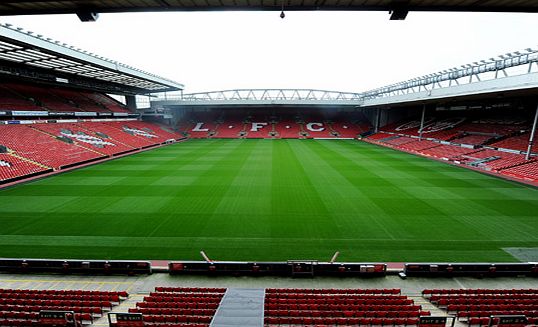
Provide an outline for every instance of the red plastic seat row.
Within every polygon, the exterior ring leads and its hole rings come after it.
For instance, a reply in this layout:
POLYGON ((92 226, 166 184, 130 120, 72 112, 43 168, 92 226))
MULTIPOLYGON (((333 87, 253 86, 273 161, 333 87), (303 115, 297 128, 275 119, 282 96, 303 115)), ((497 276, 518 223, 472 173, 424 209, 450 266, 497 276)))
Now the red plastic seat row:
POLYGON ((43 310, 66 311, 73 311, 76 313, 88 313, 99 316, 102 315, 103 311, 101 307, 89 307, 67 306, 50 306, 46 305, 40 306, 16 305, 0 305, 0 311, 30 312, 38 312, 43 310))
POLYGON ((497 311, 508 311, 517 310, 534 311, 538 311, 538 305, 525 305, 521 304, 507 305, 489 305, 447 305, 447 312, 470 311, 482 311, 486 310, 497 311))
POLYGON ((171 293, 175 292, 190 293, 224 293, 226 292, 226 288, 208 288, 188 287, 156 287, 154 292, 166 292, 171 293))
POLYGON ((142 302, 138 302, 136 305, 140 308, 163 308, 192 309, 214 309, 218 308, 220 302, 213 303, 201 302, 153 302, 146 301, 142 302))
POLYGON ((317 325, 344 326, 412 326, 417 325, 419 320, 416 318, 400 319, 402 318, 392 319, 374 318, 370 319, 366 318, 323 318, 301 317, 293 317, 289 318, 281 317, 266 317, 264 321, 266 325, 317 325))
MULTIPOLYGON (((483 317, 481 318, 470 318, 468 321, 468 326, 489 326, 491 317, 483 317)), ((524 326, 530 327, 536 325, 538 322, 538 318, 534 318, 530 317, 532 318, 527 318, 528 323, 524 326)), ((515 325, 503 325, 503 327, 520 327, 523 325, 517 325, 513 324, 515 325)), ((493 326, 497 326, 494 320, 493 325, 493 326)))
POLYGON ((123 298, 128 298, 128 292, 124 291, 104 291, 82 290, 44 290, 22 289, 0 289, 0 294, 8 293, 13 294, 39 294, 62 295, 82 295, 86 296, 88 295, 115 296, 119 296, 123 298))
POLYGON ((130 308, 128 312, 134 313, 138 313, 154 315, 165 315, 198 316, 212 316, 216 313, 216 309, 188 309, 166 308, 130 308))
POLYGON ((538 311, 513 310, 500 311, 490 310, 485 311, 463 311, 457 312, 456 316, 460 319, 461 318, 464 320, 468 318, 477 317, 489 317, 492 315, 524 315, 528 317, 538 317, 538 311))
POLYGON ((479 295, 486 294, 538 294, 538 289, 426 289, 422 291, 422 295, 426 296, 429 295, 458 295, 467 294, 465 295, 475 294, 479 295))
POLYGON ((401 289, 298 289, 294 288, 288 289, 278 289, 270 288, 266 290, 266 294, 270 294, 275 293, 279 294, 288 293, 293 293, 300 294, 298 293, 309 294, 380 294, 378 295, 385 294, 397 295, 401 294, 401 289))
POLYGON ((205 323, 209 324, 212 320, 212 316, 181 316, 171 315, 167 316, 161 315, 144 315, 143 318, 144 322, 167 323, 205 323))
POLYGON ((120 298, 119 295, 83 295, 61 294, 51 294, 29 293, 1 293, 3 298, 18 299, 44 300, 62 300, 85 301, 100 301, 119 302, 120 298))
POLYGON ((184 293, 176 292, 178 293, 158 292, 150 292, 150 297, 159 298, 170 298, 183 299, 181 298, 190 299, 210 299, 221 298, 223 295, 223 293, 184 293))
POLYGON ((146 327, 164 327, 162 326, 171 327, 209 327, 209 324, 207 323, 166 323, 166 325, 161 324, 159 323, 155 324, 147 322, 145 322, 144 325, 146 327))
POLYGON ((31 312, 21 311, 23 312, 15 311, 0 311, 0 319, 6 319, 11 320, 15 319, 30 320, 36 320, 40 317, 38 312, 31 312))
POLYGON ((538 298, 530 299, 506 298, 502 299, 492 298, 482 299, 484 298, 469 298, 456 298, 455 299, 445 298, 436 301, 437 306, 441 308, 446 307, 449 305, 520 305, 538 305, 538 298))
POLYGON ((278 304, 266 303, 264 307, 268 310, 307 310, 330 311, 346 311, 350 310, 357 311, 385 311, 389 312, 410 311, 417 311, 421 309, 421 305, 412 305, 402 306, 390 305, 386 306, 382 305, 376 306, 367 305, 365 306, 361 305, 337 304, 292 304, 294 303, 278 304))
POLYGON ((144 301, 149 302, 171 302, 194 303, 220 303, 222 297, 218 298, 214 298, 194 297, 166 297, 146 296, 148 297, 144 297, 144 301))
POLYGON ((265 301, 266 304, 284 304, 288 303, 299 304, 344 304, 348 305, 371 306, 378 306, 382 305, 387 306, 396 306, 400 307, 405 306, 414 305, 414 301, 410 299, 388 300, 375 300, 355 299, 335 297, 325 297, 327 298, 305 299, 299 299, 277 298, 266 298, 265 301))
POLYGON ((387 301, 404 300, 409 299, 405 296, 397 295, 362 295, 340 294, 294 294, 290 293, 276 294, 266 294, 266 298, 283 300, 288 299, 298 300, 305 299, 346 299, 358 301, 387 301))
POLYGON ((112 303, 108 301, 91 301, 69 300, 42 300, 20 299, 12 299, 8 298, 6 299, 0 299, 0 304, 6 305, 33 306, 67 306, 88 307, 112 308, 112 303))
POLYGON ((487 294, 485 295, 478 295, 458 296, 460 295, 452 296, 454 295, 446 296, 432 295, 429 299, 429 301, 435 304, 439 303, 441 301, 448 301, 447 303, 453 304, 451 301, 456 301, 453 303, 457 303, 457 301, 465 301, 473 303, 472 301, 497 300, 522 300, 533 300, 538 299, 538 294, 503 294, 497 295, 487 294))
POLYGON ((411 299, 401 304, 389 303, 391 304, 383 303, 379 303, 373 304, 368 302, 364 303, 345 300, 332 299, 331 301, 325 301, 321 299, 313 301, 303 300, 299 301, 295 301, 288 299, 284 301, 272 299, 274 300, 265 300, 265 306, 280 307, 288 306, 291 307, 317 307, 340 306, 348 307, 357 310, 361 309, 366 310, 379 310, 388 311, 407 310, 414 309, 415 305, 411 299))
POLYGON ((265 310, 265 316, 290 317, 345 317, 368 318, 415 318, 421 316, 429 316, 431 312, 425 311, 402 311, 398 312, 394 311, 350 311, 352 310, 344 311, 328 311, 306 310, 265 310))

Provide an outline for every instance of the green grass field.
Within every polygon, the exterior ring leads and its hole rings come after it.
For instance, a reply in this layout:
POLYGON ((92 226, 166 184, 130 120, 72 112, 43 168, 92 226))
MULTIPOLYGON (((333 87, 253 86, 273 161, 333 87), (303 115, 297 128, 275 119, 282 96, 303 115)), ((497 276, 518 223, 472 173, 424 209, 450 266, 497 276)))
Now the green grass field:
POLYGON ((202 249, 216 260, 268 260, 311 259, 328 260, 335 251, 341 251, 340 260, 397 262, 408 261, 518 261, 502 248, 538 248, 538 190, 471 171, 384 148, 356 141, 302 140, 192 140, 149 151, 21 185, 0 191, 0 257, 119 259, 201 259, 198 252, 202 249))

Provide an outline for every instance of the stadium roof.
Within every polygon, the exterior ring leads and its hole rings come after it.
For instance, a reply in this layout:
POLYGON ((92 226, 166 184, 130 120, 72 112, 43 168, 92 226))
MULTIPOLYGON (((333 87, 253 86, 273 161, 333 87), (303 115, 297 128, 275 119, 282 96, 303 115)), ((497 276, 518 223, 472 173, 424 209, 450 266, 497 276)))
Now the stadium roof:
MULTIPOLYGON (((362 10, 391 11, 396 14, 411 11, 466 11, 489 12, 538 12, 538 1, 534 0, 401 0, 251 0, 125 0, 121 1, 109 0, 50 1, 38 0, 15 1, 11 0, 0 2, 0 15, 50 14, 67 13, 76 13, 83 20, 95 20, 93 14, 101 13, 120 12, 155 11, 196 11, 219 10, 279 10, 283 7, 287 10, 362 10)), ((402 20, 406 15, 398 17, 402 20)))
POLYGON ((69 83, 69 77, 97 80, 102 83, 123 87, 131 92, 143 94, 149 93, 180 90, 185 87, 181 84, 170 80, 94 54, 45 37, 22 29, 13 27, 9 24, 0 24, 0 62, 9 62, 25 68, 38 69, 61 75, 58 82, 69 83))

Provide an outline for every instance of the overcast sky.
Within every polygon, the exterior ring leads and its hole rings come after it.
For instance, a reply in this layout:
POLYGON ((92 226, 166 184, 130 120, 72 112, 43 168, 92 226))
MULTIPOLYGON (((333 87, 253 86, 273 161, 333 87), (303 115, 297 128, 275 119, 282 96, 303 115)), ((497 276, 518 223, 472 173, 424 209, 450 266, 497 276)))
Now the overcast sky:
POLYGON ((203 91, 242 88, 307 88, 358 92, 498 55, 527 48, 538 48, 538 14, 422 13, 411 12, 405 21, 389 21, 387 12, 286 12, 286 19, 281 19, 278 12, 218 12, 202 13, 190 12, 186 13, 157 13, 101 14, 97 22, 81 23, 75 15, 1 17, 2 21, 136 67, 185 84, 187 93, 203 91))

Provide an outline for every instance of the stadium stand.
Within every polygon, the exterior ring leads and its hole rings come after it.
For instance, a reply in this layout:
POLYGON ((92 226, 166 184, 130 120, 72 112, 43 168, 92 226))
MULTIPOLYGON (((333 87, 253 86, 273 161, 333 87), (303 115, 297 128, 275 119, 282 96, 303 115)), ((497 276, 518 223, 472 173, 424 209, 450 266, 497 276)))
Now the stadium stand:
POLYGON ((9 181, 16 178, 27 175, 32 175, 37 173, 44 172, 50 170, 45 167, 32 162, 27 160, 24 160, 13 155, 2 153, 0 155, 0 182, 9 181))
POLYGON ((105 106, 101 105, 85 96, 82 92, 64 89, 51 89, 50 93, 59 97, 65 99, 71 103, 79 109, 83 111, 94 112, 111 112, 105 106))
MULTIPOLYGON (((530 133, 525 133, 513 136, 512 136, 491 144, 492 147, 497 147, 497 148, 514 150, 523 151, 527 150, 530 133)), ((531 151, 534 153, 538 153, 538 145, 536 142, 533 146, 531 151)))
POLYGON ((104 94, 93 92, 85 92, 81 91, 80 94, 88 98, 105 107, 112 112, 127 113, 131 112, 124 105, 110 97, 104 94))
POLYGON ((226 289, 222 288, 206 288, 158 287, 148 296, 144 297, 143 302, 136 303, 136 308, 129 309, 129 313, 143 313, 144 326, 161 326, 164 324, 167 326, 182 326, 205 327, 209 325, 224 295, 226 289))
POLYGON ((400 289, 270 289, 266 289, 265 308, 265 326, 283 325, 320 326, 369 326, 380 325, 387 326, 406 325, 413 326, 418 324, 418 316, 429 316, 430 312, 421 310, 421 305, 415 305, 413 300, 401 294, 400 289))
POLYGON ((299 125, 294 121, 290 119, 291 120, 282 120, 274 124, 274 129, 278 138, 297 138, 301 137, 300 132, 301 134, 301 129, 299 125))
POLYGON ((283 112, 277 112, 260 109, 252 114, 246 111, 218 112, 205 112, 189 113, 178 122, 179 129, 184 135, 188 135, 192 138, 267 138, 271 139, 286 138, 355 138, 360 134, 368 131, 370 127, 363 116, 339 114, 333 117, 323 115, 328 113, 292 110, 283 112))
POLYGON ((181 135, 158 124, 134 120, 94 121, 84 121, 72 120, 68 122, 61 122, 31 121, 27 124, 0 124, 0 148, 5 153, 0 153, 0 182, 4 183, 23 177, 65 168, 153 146, 181 139, 181 135))
POLYGON ((525 315, 530 325, 538 324, 538 289, 513 289, 509 290, 505 289, 426 289, 421 294, 432 303, 447 311, 447 314, 455 314, 458 320, 465 322, 470 326, 488 326, 490 323, 491 316, 502 315, 525 315))
POLYGON ((538 180, 538 164, 537 160, 532 162, 526 163, 515 166, 509 167, 502 171, 502 173, 508 176, 512 176, 521 179, 538 180))
POLYGON ((33 102, 29 99, 11 90, 5 85, 0 85, 0 108, 4 110, 15 110, 32 111, 43 110, 39 107, 33 102))
POLYGON ((527 160, 525 158, 530 133, 524 132, 529 128, 522 119, 484 119, 462 124, 466 117, 441 119, 431 118, 425 120, 426 122, 422 141, 416 138, 419 133, 420 122, 416 120, 401 121, 381 128, 380 132, 368 136, 365 141, 399 150, 444 160, 518 179, 533 182, 537 181, 533 163, 536 159, 538 148, 536 144, 531 148, 534 156, 527 160), (518 169, 520 165, 524 167, 518 169))
POLYGON ((71 141, 64 139, 63 141, 51 135, 38 130, 26 125, 0 125, 0 144, 16 152, 16 154, 46 166, 58 169, 78 163, 89 161, 101 158, 103 155, 80 146, 71 141))
POLYGON ((63 88, 52 88, 36 85, 13 83, 5 83, 0 86, 0 109, 10 110, 33 111, 70 112, 129 113, 130 111, 121 103, 104 94, 93 92, 75 90, 63 88))
POLYGON ((244 121, 241 114, 237 113, 231 113, 227 115, 227 120, 222 117, 219 120, 223 122, 220 124, 215 137, 222 138, 240 138, 244 137, 247 133, 247 125, 244 121))
POLYGON ((134 148, 123 144, 112 139, 105 134, 100 132, 97 130, 92 130, 93 123, 86 123, 82 122, 80 123, 65 123, 43 124, 35 124, 33 127, 57 137, 66 137, 75 141, 82 146, 88 148, 106 155, 112 155, 126 152, 134 150, 134 148))
MULTIPOLYGON (((31 85, 13 84, 9 84, 8 86, 11 90, 23 95, 27 98, 30 99, 44 109, 48 111, 57 111, 66 112, 85 111, 81 108, 78 108, 75 103, 50 92, 49 90, 43 87, 31 85)), ((74 94, 76 92, 70 92, 74 94)))
MULTIPOLYGON (((42 321, 39 313, 46 310, 51 311, 59 311, 74 312, 74 320, 81 325, 88 325, 93 323, 94 319, 102 316, 128 297, 128 292, 100 291, 66 290, 29 290, 7 289, 0 289, 0 326, 42 326, 49 325, 42 321)), ((63 326, 60 322, 57 326, 63 326)))

